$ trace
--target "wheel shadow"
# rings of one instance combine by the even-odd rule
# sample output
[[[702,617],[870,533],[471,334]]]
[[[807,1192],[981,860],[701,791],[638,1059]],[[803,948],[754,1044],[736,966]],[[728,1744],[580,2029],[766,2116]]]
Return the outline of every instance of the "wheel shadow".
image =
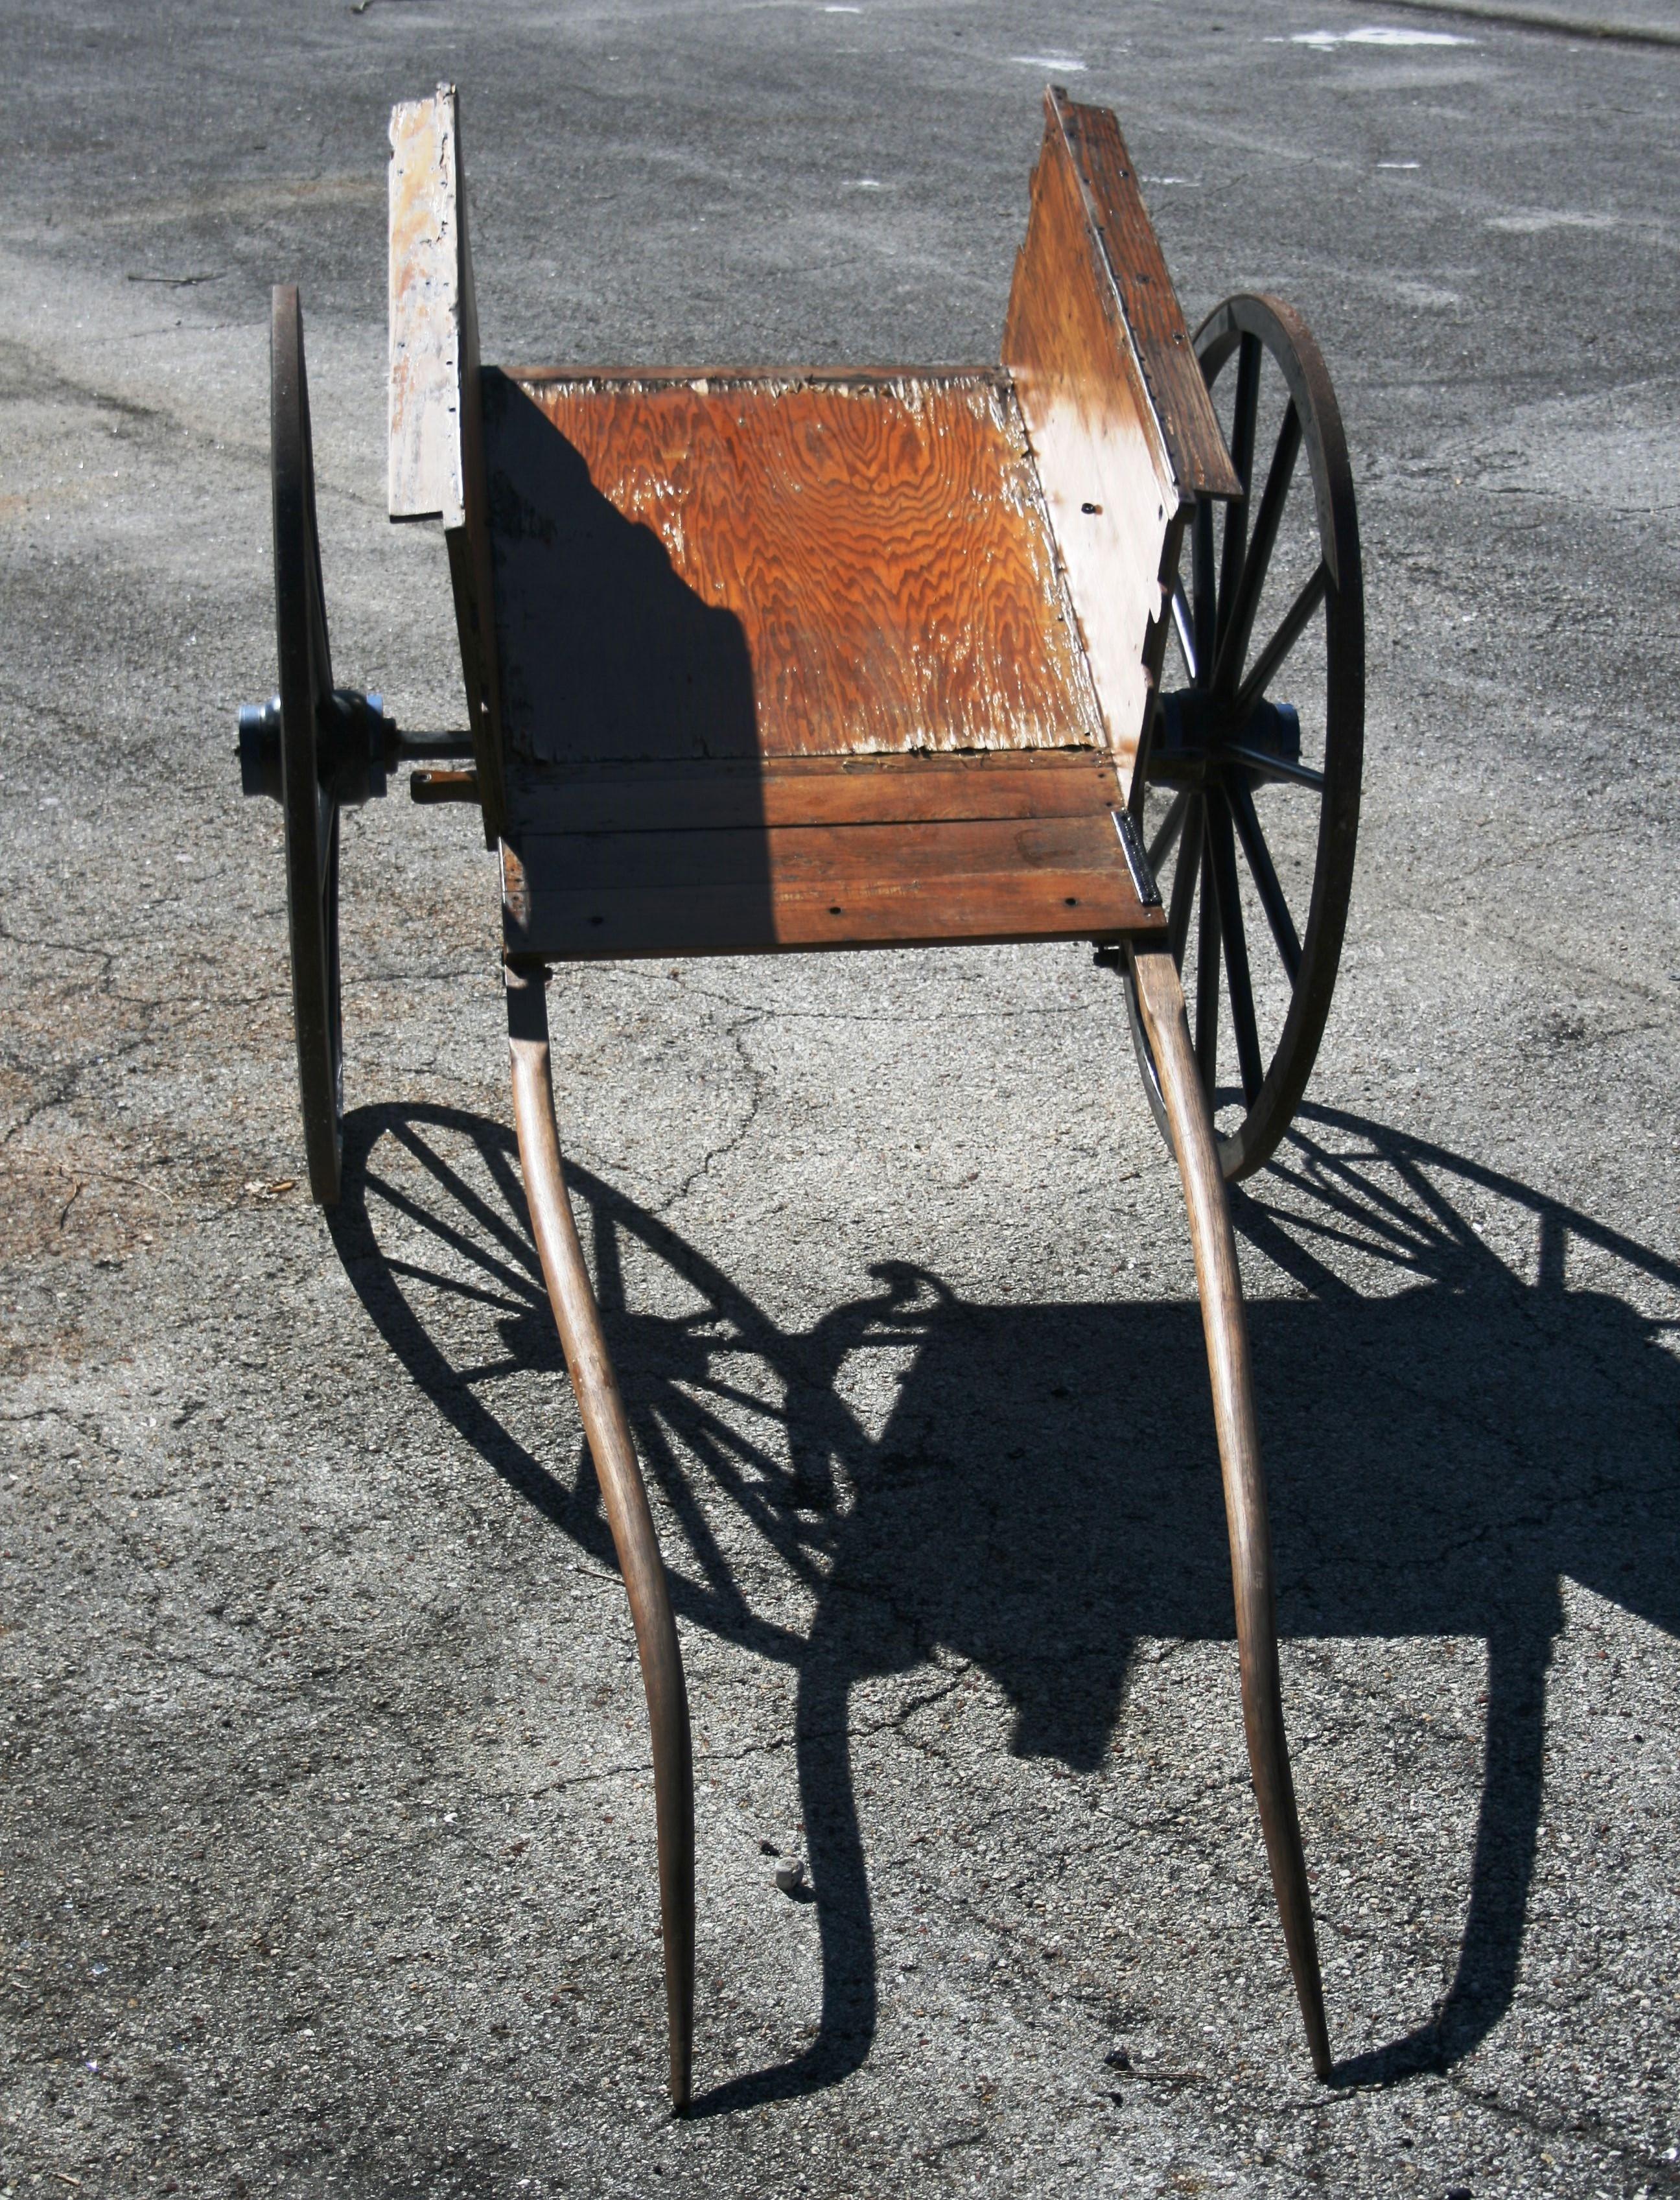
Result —
[[[875,1270],[875,1290],[791,1332],[684,1238],[609,1184],[574,1165],[569,1177],[642,1461],[664,1498],[666,1556],[678,1618],[789,1666],[796,1676],[798,1776],[822,1951],[822,2023],[805,2052],[714,2088],[693,2111],[714,2114],[835,2083],[865,2060],[877,2022],[874,1928],[846,1735],[852,1688],[948,1652],[986,1670],[1014,1708],[1013,1749],[1089,1771],[1104,1761],[1138,1638],[1231,1640],[1234,1615],[1199,1312],[1194,1303],[983,1305],[907,1262]],[[1680,1267],[1509,1177],[1358,1117],[1307,1108],[1278,1166],[1235,1201],[1237,1226],[1300,1290],[1250,1306],[1259,1415],[1269,1469],[1281,1633],[1308,1637],[1481,1636],[1488,1646],[1487,1745],[1472,1884],[1456,1973],[1445,1998],[1406,2036],[1338,2067],[1338,2085],[1381,2084],[1460,2061],[1512,2003],[1541,1816],[1546,1682],[1565,1574],[1671,1634],[1680,1634],[1680,1501],[1667,1458],[1680,1406],[1680,1368],[1660,1342],[1680,1311]],[[507,1130],[462,1110],[363,1109],[346,1120],[345,1194],[331,1225],[342,1260],[372,1319],[442,1418],[558,1529],[606,1568],[616,1565],[586,1446],[559,1472],[518,1441],[493,1401],[496,1382],[538,1369],[564,1379]],[[803,1635],[755,1605],[711,1526],[721,1504],[811,1591],[815,1617]],[[845,1403],[843,1375],[856,1355],[886,1349],[903,1372],[896,1405],[876,1435]],[[1361,1294],[1337,1275],[1350,1254],[1380,1261],[1390,1288]],[[483,1355],[460,1365],[463,1314],[483,1320]],[[1641,1311],[1610,1282],[1664,1302],[1661,1318]],[[449,1352],[432,1331],[442,1301],[452,1302]],[[1529,1254],[1508,1262],[1492,1248],[1522,1237]]]

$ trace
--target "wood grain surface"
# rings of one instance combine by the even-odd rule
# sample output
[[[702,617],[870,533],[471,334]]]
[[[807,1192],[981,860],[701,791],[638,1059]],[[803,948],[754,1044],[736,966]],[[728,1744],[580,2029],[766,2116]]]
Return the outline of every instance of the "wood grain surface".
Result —
[[[1016,872],[1087,872],[1099,878],[1117,869],[1108,851],[1118,843],[1112,820],[1094,816],[715,828],[562,835],[547,843],[528,835],[521,845],[529,874],[549,883],[549,890],[600,895],[616,889],[731,889],[760,881],[776,899],[840,895],[853,889],[910,896],[943,889],[951,880],[984,881]]]
[[[524,761],[712,758],[1087,746],[1103,738],[1094,692],[1080,647],[1019,413],[1005,380],[993,373],[846,377],[494,377],[486,372],[485,411],[499,649],[509,752]]]
[[[1113,752],[1127,786],[1158,677],[1165,638],[1164,594],[1176,564],[1188,491],[1180,487],[1128,326],[1112,267],[1066,125],[1067,102],[1054,92],[1047,97],[1045,134],[1034,172],[1027,237],[1016,261],[1003,344],[1004,363],[1012,374]]]

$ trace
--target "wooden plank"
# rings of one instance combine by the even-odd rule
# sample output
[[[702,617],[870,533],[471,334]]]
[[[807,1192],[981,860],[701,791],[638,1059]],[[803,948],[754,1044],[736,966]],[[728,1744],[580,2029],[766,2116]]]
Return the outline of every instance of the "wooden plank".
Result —
[[[522,837],[518,848],[535,891],[573,892],[666,888],[673,892],[720,886],[758,887],[774,899],[828,894],[838,899],[854,886],[881,894],[929,892],[953,879],[976,880],[1045,869],[1121,873],[1124,861],[1112,817],[1107,813],[1068,817],[572,834]]]
[[[1121,310],[1181,494],[1237,497],[1242,489],[1216,418],[1167,265],[1115,114],[1107,108],[1075,103],[1061,92],[1052,96],[1086,197],[1086,211],[1104,255]]]
[[[520,384],[487,373],[485,401],[499,647],[509,753],[526,764],[1099,746],[1103,729],[1014,398],[996,375],[847,378],[539,378]]]
[[[766,775],[817,810],[811,796],[864,796],[851,822],[774,825],[759,821],[651,828],[614,831],[530,832],[502,848],[507,951],[518,959],[922,944],[940,941],[1156,936],[1165,920],[1159,908],[1144,908],[1122,854],[1111,805],[1117,792],[1111,765],[1097,770],[1084,764],[1021,771],[919,762],[916,768],[851,772],[801,765]],[[1032,779],[1043,807],[1005,816],[953,816],[858,822],[885,789],[999,783],[1010,800]],[[736,775],[736,793],[751,793],[748,775]],[[647,780],[643,792],[682,783]]]
[[[389,367],[388,505],[392,520],[440,519],[447,529],[465,523],[461,436],[461,240],[458,218],[457,101],[454,86],[440,84],[434,97],[397,104],[391,113],[389,190]]]
[[[439,518],[444,526],[462,666],[487,845],[494,846],[506,823],[500,676],[495,646],[482,410],[482,378],[458,101],[454,86],[445,84],[431,99],[398,104],[391,116],[389,297],[390,331],[388,494],[393,520]]]
[[[694,889],[643,888],[603,892],[522,892],[517,872],[510,876],[504,850],[505,941],[514,962],[1069,939],[1156,939],[1165,935],[1162,911],[1143,908],[1112,870],[1007,872],[991,876],[955,876],[912,892],[863,881],[835,892],[770,895],[754,883]]]
[[[1112,761],[1103,750],[1067,753],[992,752],[975,756],[770,760],[764,764],[723,762],[558,772],[514,783],[510,797],[522,841],[553,833],[642,831],[928,821],[943,818],[1023,818],[1096,814],[1122,800]]]
[[[1112,266],[1068,133],[1065,97],[1047,95],[1045,136],[1033,176],[1027,233],[1016,266],[1003,347],[1004,361],[1012,372],[1111,749],[1127,787],[1158,680],[1165,639],[1165,606],[1191,491],[1180,481],[1127,321]]]

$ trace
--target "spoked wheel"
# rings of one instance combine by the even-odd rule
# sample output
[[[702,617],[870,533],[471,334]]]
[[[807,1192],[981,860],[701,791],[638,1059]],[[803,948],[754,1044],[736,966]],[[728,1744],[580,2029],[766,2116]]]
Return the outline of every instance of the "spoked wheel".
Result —
[[[442,764],[472,756],[471,733],[406,734],[383,713],[382,696],[333,688],[319,552],[301,306],[296,286],[280,286],[272,292],[271,365],[273,541],[279,688],[268,703],[240,709],[238,756],[243,793],[274,799],[283,809],[295,1030],[308,1179],[315,1202],[331,1207],[339,1197],[342,1149],[342,1056],[338,916],[340,810],[384,795],[390,771],[401,761]],[[462,799],[455,781],[477,788],[469,774],[438,774],[452,786],[442,796],[419,779],[410,787],[417,799]]]
[[[331,728],[336,711],[319,556],[301,307],[296,286],[281,286],[273,291],[272,329],[272,506],[278,670],[279,796],[283,805],[295,1028],[307,1170],[312,1196],[329,1207],[338,1200],[342,1147],[342,1051],[338,933],[338,801],[332,777]]]
[[[1173,624],[1188,685],[1163,695],[1149,746],[1142,792],[1144,837],[1167,900],[1171,950],[1185,977],[1197,1064],[1214,1111],[1224,1175],[1234,1181],[1261,1166],[1277,1147],[1302,1096],[1326,1025],[1341,951],[1353,875],[1362,766],[1364,643],[1361,567],[1353,486],[1338,409],[1317,344],[1297,313],[1274,299],[1240,294],[1215,309],[1196,335],[1196,349],[1246,494],[1230,504],[1198,501],[1191,528],[1190,584],[1175,587]],[[1128,977],[1127,1009],[1148,1094],[1164,1133],[1166,1113]],[[1238,1082],[1220,1085],[1220,1064],[1233,1060]],[[1256,459],[1268,453],[1256,497]]]

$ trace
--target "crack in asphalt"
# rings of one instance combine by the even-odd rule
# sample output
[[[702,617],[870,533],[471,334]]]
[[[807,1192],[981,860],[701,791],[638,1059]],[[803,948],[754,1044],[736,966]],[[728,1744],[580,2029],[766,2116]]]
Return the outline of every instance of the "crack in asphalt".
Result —
[[[751,1134],[763,1107],[768,1082],[766,1074],[754,1063],[746,1044],[746,1035],[768,1019],[769,1010],[745,1012],[739,1021],[728,1027],[725,1035],[749,1084],[749,1097],[746,1114],[734,1131],[705,1150],[700,1161],[676,1188],[653,1209],[663,1220],[678,1207],[701,1180],[711,1174],[715,1165],[740,1148]]]
[[[940,1700],[959,1685],[969,1668],[966,1666],[942,1688],[922,1692],[882,1717],[821,1727],[805,1727],[729,1751],[707,1750],[695,1752],[694,1762],[697,1774],[705,1765],[740,1763],[753,1758],[779,1754],[810,1741],[867,1739],[902,1730],[916,1712]],[[526,1799],[533,1800],[576,1787],[653,1772],[652,1759],[648,1757],[589,1773],[571,1776],[524,1791]]]

